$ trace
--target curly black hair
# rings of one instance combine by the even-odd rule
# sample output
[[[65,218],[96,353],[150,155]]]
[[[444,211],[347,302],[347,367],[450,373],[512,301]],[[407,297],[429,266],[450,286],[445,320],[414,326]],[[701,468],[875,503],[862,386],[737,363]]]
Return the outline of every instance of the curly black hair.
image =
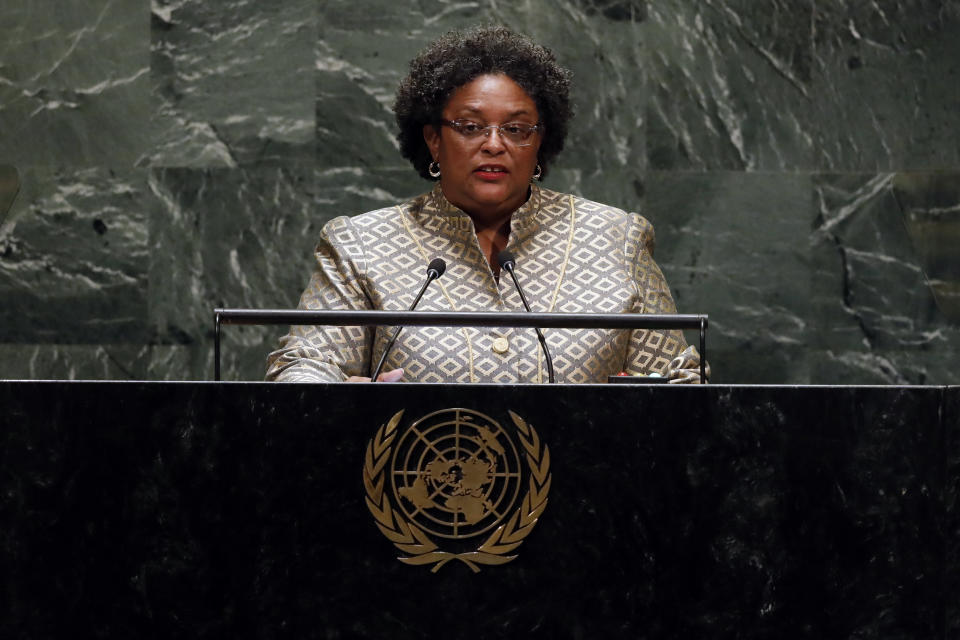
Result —
[[[552,52],[529,39],[504,27],[477,27],[464,32],[453,30],[432,43],[410,62],[410,71],[398,87],[394,109],[399,130],[398,139],[402,155],[409,159],[422,178],[431,179],[428,170],[432,157],[423,137],[423,126],[430,124],[436,125],[442,117],[442,110],[455,90],[482,75],[499,73],[510,77],[533,99],[545,128],[538,156],[542,171],[545,176],[550,162],[562,150],[570,118],[573,113],[569,98],[570,71],[560,66]]]

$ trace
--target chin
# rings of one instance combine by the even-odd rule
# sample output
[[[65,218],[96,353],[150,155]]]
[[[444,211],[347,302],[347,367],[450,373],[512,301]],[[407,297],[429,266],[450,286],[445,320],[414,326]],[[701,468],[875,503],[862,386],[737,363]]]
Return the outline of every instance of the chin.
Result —
[[[500,184],[478,184],[472,190],[474,198],[479,202],[491,203],[496,202],[503,202],[517,196],[519,190]]]

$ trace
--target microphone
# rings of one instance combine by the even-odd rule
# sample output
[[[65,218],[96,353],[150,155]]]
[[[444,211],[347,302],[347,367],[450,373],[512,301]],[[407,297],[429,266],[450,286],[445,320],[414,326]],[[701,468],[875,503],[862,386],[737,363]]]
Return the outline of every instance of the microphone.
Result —
[[[442,276],[446,268],[446,262],[441,258],[434,258],[429,264],[427,268],[427,277],[409,310],[412,311],[415,309],[430,283]],[[392,336],[387,344],[372,376],[371,381],[376,382],[387,357],[399,334],[404,326],[399,326],[394,329]]]
[[[521,298],[523,304],[527,312],[532,312],[514,270],[515,264],[515,259],[512,253],[508,251],[501,251],[498,255],[498,262],[501,268],[509,273]],[[554,370],[551,356],[544,337],[540,329],[535,327],[536,333],[544,354],[548,373],[548,380],[550,384],[555,382]]]

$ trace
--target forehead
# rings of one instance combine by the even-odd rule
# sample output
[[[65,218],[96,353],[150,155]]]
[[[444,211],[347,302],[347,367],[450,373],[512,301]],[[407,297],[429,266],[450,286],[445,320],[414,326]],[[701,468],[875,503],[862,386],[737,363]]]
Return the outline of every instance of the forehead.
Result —
[[[535,119],[538,118],[538,112],[534,101],[524,89],[508,76],[501,74],[487,74],[480,76],[456,89],[452,94],[444,109],[444,115],[452,118],[473,116],[479,116],[491,119],[527,115]]]

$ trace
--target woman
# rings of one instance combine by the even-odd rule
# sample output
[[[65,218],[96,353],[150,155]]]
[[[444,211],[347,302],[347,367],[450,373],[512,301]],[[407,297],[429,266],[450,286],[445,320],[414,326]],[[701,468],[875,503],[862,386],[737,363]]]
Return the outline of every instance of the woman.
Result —
[[[570,116],[569,75],[548,50],[504,28],[480,28],[465,33],[453,32],[437,40],[411,62],[410,73],[399,86],[395,106],[401,152],[424,178],[438,181],[432,191],[403,204],[353,217],[339,217],[324,226],[316,251],[317,267],[300,303],[300,309],[408,309],[427,265],[436,256],[447,261],[446,273],[428,289],[417,310],[442,311],[524,311],[510,278],[499,279],[498,253],[507,249],[513,254],[533,312],[676,312],[667,284],[652,257],[653,229],[638,215],[537,186],[564,143]],[[425,382],[542,382],[547,377],[541,351],[533,329],[420,327],[405,329],[390,354],[380,379]],[[679,332],[551,329],[546,334],[559,382],[602,382],[618,372],[664,375],[674,382],[699,382],[699,359]],[[367,380],[387,341],[391,328],[294,326],[268,360],[267,380],[294,381]]]

